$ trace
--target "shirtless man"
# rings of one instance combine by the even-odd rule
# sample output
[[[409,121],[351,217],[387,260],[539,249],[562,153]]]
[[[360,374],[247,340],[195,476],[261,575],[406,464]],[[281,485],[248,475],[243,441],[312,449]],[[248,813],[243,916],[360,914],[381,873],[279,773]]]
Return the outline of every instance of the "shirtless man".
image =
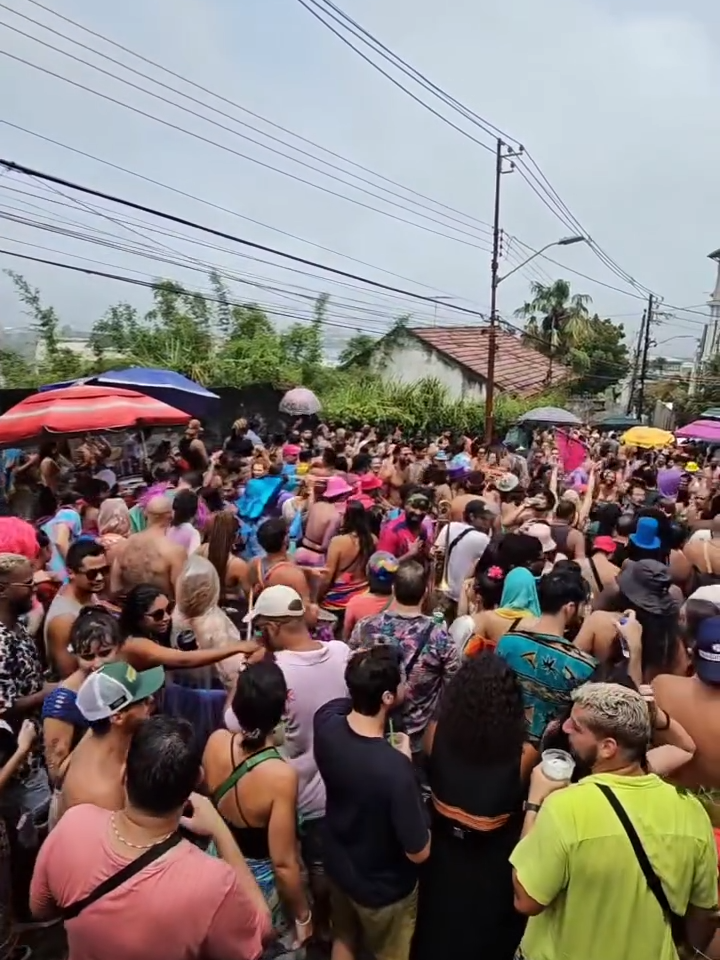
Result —
[[[303,571],[287,554],[288,544],[288,526],[283,518],[270,518],[259,526],[257,536],[258,542],[265,552],[265,556],[254,558],[249,567],[250,584],[256,594],[269,586],[280,584],[293,588],[301,597],[306,606],[310,601],[310,592],[307,579]]]
[[[54,598],[47,612],[44,629],[44,641],[48,665],[54,676],[63,679],[69,676],[77,669],[78,663],[74,652],[70,651],[69,644],[72,627],[81,609],[85,606],[97,603],[98,595],[103,591],[109,571],[108,561],[103,547],[97,541],[79,540],[70,545],[65,562],[71,579]]]
[[[408,470],[412,457],[412,450],[408,447],[396,448],[392,457],[386,461],[381,474],[381,478],[387,485],[388,494],[387,499],[394,508],[402,505],[401,489],[408,481]]]
[[[475,500],[481,499],[485,484],[485,478],[482,471],[472,471],[461,482],[461,491],[451,500],[450,509],[450,522],[463,522],[465,510],[469,503]]]
[[[128,748],[133,731],[152,713],[152,697],[163,687],[165,677],[163,667],[157,667],[139,672],[122,660],[106,664],[84,681],[77,694],[77,707],[90,726],[89,730],[67,759],[61,772],[62,786],[57,806],[55,823],[71,806],[88,803],[110,810],[122,809],[124,801],[124,771]]]
[[[709,538],[693,535],[685,545],[683,551],[686,558],[704,581],[710,582],[720,582],[720,516],[716,516],[710,523]],[[697,524],[692,525],[697,529]]]
[[[166,534],[172,519],[172,502],[165,496],[156,496],[149,501],[145,511],[147,526],[145,530],[131,535],[121,556],[113,565],[112,582],[114,594],[122,596],[139,584],[151,584],[171,598],[175,596],[175,585],[187,559],[185,549],[167,539]]]
[[[716,615],[701,620],[695,626],[693,657],[695,676],[684,676],[661,674],[651,681],[657,706],[681,724],[697,745],[693,759],[672,776],[674,781],[692,790],[703,788],[717,790],[720,786],[720,667],[715,650],[720,642],[720,617]]]

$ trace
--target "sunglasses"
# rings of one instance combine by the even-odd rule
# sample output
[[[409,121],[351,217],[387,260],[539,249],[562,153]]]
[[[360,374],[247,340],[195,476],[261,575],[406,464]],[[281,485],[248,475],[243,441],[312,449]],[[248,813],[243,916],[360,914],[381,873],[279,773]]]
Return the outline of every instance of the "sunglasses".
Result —
[[[85,571],[80,571],[81,574],[87,578],[90,582],[94,582],[107,576],[110,571],[110,565],[105,566]]]
[[[165,618],[170,616],[174,610],[175,604],[173,601],[169,601],[166,607],[149,612],[145,615],[150,619],[158,623],[162,622]]]

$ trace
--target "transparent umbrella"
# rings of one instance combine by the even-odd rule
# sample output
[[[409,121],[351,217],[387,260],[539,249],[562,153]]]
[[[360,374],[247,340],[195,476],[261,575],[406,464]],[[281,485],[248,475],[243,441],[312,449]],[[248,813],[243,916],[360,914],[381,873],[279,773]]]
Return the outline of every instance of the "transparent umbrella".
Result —
[[[295,416],[308,416],[316,414],[321,410],[321,404],[319,400],[313,392],[306,388],[299,387],[290,390],[285,394],[280,402],[279,407],[280,412]]]

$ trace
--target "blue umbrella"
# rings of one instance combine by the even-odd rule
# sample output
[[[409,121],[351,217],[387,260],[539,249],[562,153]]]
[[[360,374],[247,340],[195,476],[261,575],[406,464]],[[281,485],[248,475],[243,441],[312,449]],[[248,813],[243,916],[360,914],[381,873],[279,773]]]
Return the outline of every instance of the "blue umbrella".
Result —
[[[121,370],[108,371],[97,375],[66,383],[47,385],[39,389],[43,391],[76,384],[111,386],[135,390],[198,418],[206,416],[214,403],[220,399],[217,395],[179,373],[173,371],[152,368],[134,367]]]

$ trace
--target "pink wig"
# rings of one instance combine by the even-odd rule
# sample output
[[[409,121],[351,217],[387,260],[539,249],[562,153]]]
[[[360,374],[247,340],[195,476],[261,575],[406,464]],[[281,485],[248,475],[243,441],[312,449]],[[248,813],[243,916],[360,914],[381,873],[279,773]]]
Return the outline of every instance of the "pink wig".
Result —
[[[32,562],[38,557],[39,549],[35,528],[29,523],[19,518],[10,516],[8,517],[0,517],[0,553],[8,553],[21,555]]]

